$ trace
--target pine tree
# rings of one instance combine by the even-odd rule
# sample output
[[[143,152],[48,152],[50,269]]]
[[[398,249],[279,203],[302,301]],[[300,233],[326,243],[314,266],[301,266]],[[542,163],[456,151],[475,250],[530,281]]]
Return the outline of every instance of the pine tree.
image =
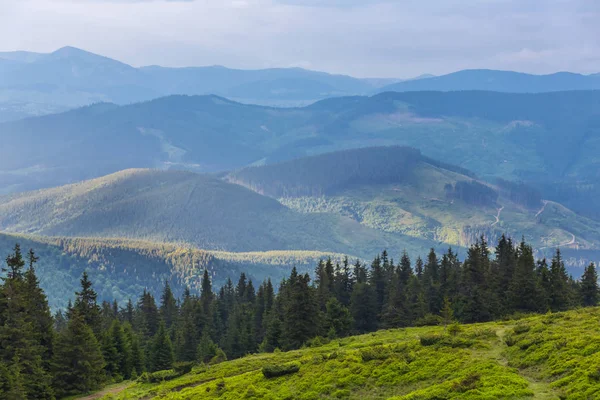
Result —
[[[315,300],[315,297],[309,284],[310,280],[309,274],[299,275],[294,267],[291,274],[287,289],[287,299],[284,300],[283,307],[284,314],[283,327],[283,335],[284,347],[287,349],[295,349],[301,347],[307,340],[316,336],[318,329],[317,314],[318,316],[318,306]]]
[[[36,321],[37,317],[45,317],[45,311],[49,314],[48,305],[42,290],[37,285],[37,279],[32,268],[27,273],[27,281],[22,271],[25,265],[19,245],[15,245],[14,253],[8,256],[6,260],[7,268],[2,269],[7,273],[0,288],[1,311],[0,340],[0,362],[4,362],[15,380],[15,387],[22,387],[28,399],[53,399],[53,391],[51,387],[51,378],[48,370],[49,364],[42,357],[51,355],[52,331],[52,322],[50,318],[49,334],[45,331],[37,332],[35,328],[46,328],[45,321]],[[37,260],[34,254],[30,251],[31,267]]]
[[[374,311],[378,321],[379,321],[385,300],[386,288],[386,278],[381,262],[380,256],[377,256],[373,261],[371,265],[371,269],[369,279],[369,283],[374,290],[375,294],[375,301],[376,307]]]
[[[165,281],[163,292],[161,296],[161,300],[160,313],[162,319],[165,323],[167,329],[170,329],[175,322],[177,318],[178,314],[178,309],[177,302],[174,296],[168,281]]]
[[[154,298],[151,294],[144,289],[144,291],[138,303],[139,313],[138,321],[135,321],[139,332],[141,332],[142,336],[147,339],[153,337],[157,332],[159,327],[160,319],[159,311]]]
[[[167,370],[172,368],[174,360],[174,355],[172,343],[166,330],[165,324],[161,321],[157,332],[152,341],[152,344],[150,356],[151,371]]]
[[[205,363],[208,363],[216,354],[218,346],[213,342],[207,330],[205,330],[202,335],[196,352],[198,361]]]
[[[489,261],[486,250],[487,248],[486,244],[479,241],[469,248],[467,258],[464,263],[461,273],[460,290],[458,304],[458,317],[464,322],[483,322],[489,320],[491,316],[486,302],[485,277],[485,268]]]
[[[81,290],[76,293],[76,298],[73,309],[76,312],[83,318],[85,324],[89,326],[97,336],[100,334],[101,326],[101,310],[97,303],[97,294],[92,287],[92,283],[89,279],[87,272],[84,271],[80,281],[81,285]]]
[[[355,323],[355,330],[360,333],[369,332],[375,330],[377,327],[377,305],[375,293],[371,285],[364,283],[359,283],[355,285],[352,293],[350,311]]]
[[[569,284],[569,278],[566,271],[560,250],[558,248],[552,260],[550,268],[550,307],[552,311],[561,311],[565,310],[569,307],[571,300],[571,290]]]
[[[508,291],[508,303],[512,306],[512,310],[531,312],[539,310],[540,306],[537,280],[535,270],[535,265],[532,248],[523,240],[519,246],[518,253],[517,262],[513,272],[513,278]]]
[[[89,392],[100,388],[105,376],[103,372],[104,362],[100,346],[92,330],[85,322],[84,317],[75,311],[71,316],[66,330],[57,337],[54,355],[53,369],[54,375],[54,385],[57,397]]]
[[[344,337],[350,334],[353,327],[353,320],[348,309],[334,297],[331,297],[326,304],[326,320],[328,332],[332,331],[334,337]]]
[[[443,306],[441,314],[445,330],[449,324],[454,320],[454,314],[453,310],[452,305],[448,297],[444,298]]]
[[[581,302],[584,307],[597,306],[600,299],[600,291],[598,283],[598,276],[596,270],[595,264],[591,263],[590,265],[586,267],[581,279],[580,290],[580,294]]]

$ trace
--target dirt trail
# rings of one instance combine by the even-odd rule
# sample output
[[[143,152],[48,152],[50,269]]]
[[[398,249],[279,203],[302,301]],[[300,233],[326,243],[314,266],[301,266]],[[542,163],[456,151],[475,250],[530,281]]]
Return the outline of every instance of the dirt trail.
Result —
[[[122,384],[114,385],[110,386],[98,392],[83,397],[79,397],[74,400],[96,400],[101,398],[109,394],[117,394],[121,392],[127,388],[132,382],[127,382]]]
[[[502,211],[504,208],[504,206],[502,206],[496,211],[498,211],[496,216],[495,217],[496,221],[492,223],[491,226],[494,226],[500,222],[500,215]]]
[[[543,400],[556,400],[560,399],[560,396],[556,390],[551,387],[550,383],[537,379],[519,370],[519,375],[529,382],[529,387],[534,393],[532,399]],[[501,328],[496,330],[496,333],[498,340],[487,353],[486,356],[495,360],[500,364],[504,366],[508,366],[508,361],[503,354],[503,351],[505,347],[504,338],[507,330],[512,328],[512,325],[506,325]]]
[[[545,211],[546,205],[547,207],[548,201],[546,200],[542,200],[543,204],[542,208],[537,212],[535,216],[536,218]]]

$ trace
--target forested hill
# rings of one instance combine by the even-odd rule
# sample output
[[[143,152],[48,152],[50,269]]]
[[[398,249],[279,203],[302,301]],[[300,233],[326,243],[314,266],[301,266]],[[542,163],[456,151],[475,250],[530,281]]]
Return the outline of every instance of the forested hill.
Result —
[[[95,284],[100,301],[117,301],[123,304],[130,298],[135,299],[145,290],[157,297],[168,280],[175,294],[180,297],[186,287],[195,292],[200,291],[200,279],[204,270],[208,270],[213,284],[218,287],[222,286],[228,278],[238,277],[243,271],[253,282],[261,282],[269,277],[277,281],[288,275],[292,265],[296,265],[300,271],[311,271],[320,259],[329,257],[338,261],[342,259],[342,255],[312,251],[281,251],[242,253],[233,253],[201,250],[190,246],[134,240],[89,238],[45,237],[25,235],[13,235],[0,233],[0,258],[4,259],[12,250],[15,244],[19,243],[23,249],[34,249],[40,259],[36,267],[41,286],[49,297],[50,305],[54,310],[65,307],[78,287],[81,274],[86,271]]]
[[[100,176],[128,168],[175,168],[199,171],[223,171],[255,164],[270,163],[337,150],[367,146],[402,145],[419,149],[427,157],[466,168],[487,179],[496,177],[522,181],[539,189],[544,198],[560,202],[577,211],[593,217],[600,217],[600,191],[597,160],[600,117],[600,91],[585,91],[521,94],[467,91],[463,92],[423,92],[385,93],[371,97],[345,97],[325,100],[304,108],[284,109],[245,105],[214,96],[173,96],[126,106],[101,104],[61,114],[0,124],[0,191],[4,193],[59,185]]]
[[[331,193],[353,185],[370,184],[390,184],[397,183],[407,185],[415,182],[417,178],[416,170],[426,164],[464,175],[466,180],[476,175],[465,169],[451,165],[437,162],[423,156],[419,150],[410,147],[391,146],[356,149],[323,154],[270,165],[245,168],[227,175],[227,180],[241,184],[261,193],[274,197],[318,196]]]
[[[381,248],[417,250],[439,246],[433,241],[390,232],[381,232],[339,215],[308,215],[291,210],[274,199],[256,193],[246,188],[209,176],[183,171],[127,170],[112,175],[61,187],[0,197],[0,231],[56,236],[120,237],[165,242],[185,243],[203,249],[234,251],[304,250],[333,252],[364,257]]]
[[[560,204],[544,199],[539,191],[529,185],[502,180],[485,181],[463,168],[439,162],[424,156],[417,149],[392,146],[356,149],[323,154],[270,165],[249,167],[231,173],[225,178],[276,199],[290,208],[309,215],[335,214],[349,218],[377,230],[433,240],[455,246],[467,246],[483,234],[492,240],[507,232],[516,237],[525,236],[533,245],[540,255],[557,246],[563,247],[569,254],[569,264],[581,266],[587,262],[600,260],[600,223],[577,214]]]

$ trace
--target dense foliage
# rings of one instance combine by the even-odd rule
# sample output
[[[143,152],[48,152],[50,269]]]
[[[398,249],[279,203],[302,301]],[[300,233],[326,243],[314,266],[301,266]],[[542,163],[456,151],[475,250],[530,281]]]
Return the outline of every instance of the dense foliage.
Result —
[[[466,322],[481,322],[518,312],[559,311],[581,305],[590,306],[598,302],[598,283],[594,265],[589,265],[580,281],[575,281],[567,275],[559,250],[548,266],[545,260],[534,262],[531,247],[523,242],[516,246],[503,236],[496,248],[496,257],[492,260],[486,242],[482,239],[472,246],[464,263],[450,250],[440,258],[432,250],[424,262],[419,257],[413,265],[405,252],[397,265],[385,252],[375,258],[369,267],[358,261],[352,266],[346,259],[336,265],[329,259],[318,264],[312,285],[309,274],[301,274],[294,268],[288,278],[282,281],[276,294],[270,279],[257,286],[242,273],[236,285],[230,279],[215,294],[208,270],[204,270],[198,296],[187,289],[179,301],[166,281],[158,303],[152,294],[144,290],[137,304],[100,303],[88,275],[84,272],[74,302],[52,318],[44,292],[40,289],[34,267],[39,259],[31,250],[25,259],[18,244],[7,258],[4,281],[0,289],[0,379],[8,398],[34,398],[45,399],[95,390],[104,383],[134,378],[145,372],[166,371],[156,375],[144,375],[143,380],[148,382],[171,379],[190,370],[193,362],[216,363],[259,351],[291,350],[356,333],[415,325],[443,325],[456,334],[458,330],[449,326],[455,319]],[[265,367],[263,374],[270,377],[296,373],[300,367],[296,364]],[[463,348],[469,342],[426,337],[421,337],[421,346],[440,345]],[[372,350],[362,355],[363,360],[378,359],[383,356]]]

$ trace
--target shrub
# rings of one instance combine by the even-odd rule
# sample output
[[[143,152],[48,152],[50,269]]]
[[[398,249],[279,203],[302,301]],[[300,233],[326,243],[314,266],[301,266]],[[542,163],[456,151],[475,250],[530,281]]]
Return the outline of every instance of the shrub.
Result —
[[[157,383],[174,379],[182,375],[176,371],[171,369],[172,370],[165,370],[157,371],[152,373],[146,372],[141,375],[138,379],[138,382],[149,383]]]
[[[221,363],[222,362],[227,361],[227,357],[223,350],[219,348],[217,348],[215,356],[210,360],[210,364],[212,365]]]
[[[420,336],[420,342],[422,346],[430,346],[434,345],[438,343],[443,339],[443,335],[433,334],[428,334]]]
[[[262,368],[262,372],[265,378],[273,378],[291,374],[298,372],[300,369],[300,364],[296,362],[292,362],[294,363],[290,363],[278,365],[267,365]]]
[[[191,372],[195,364],[194,362],[178,362],[173,365],[173,368],[178,374],[183,375],[188,373]]]
[[[454,391],[462,393],[476,388],[477,384],[481,378],[481,375],[478,373],[472,372],[460,381],[454,383],[452,387]]]
[[[462,330],[462,329],[461,325],[455,322],[447,327],[447,330],[449,334],[453,336],[457,336]]]
[[[517,324],[513,329],[513,332],[516,334],[520,334],[528,332],[531,328],[528,324],[527,324],[519,323],[521,324]]]
[[[360,355],[363,361],[366,362],[373,360],[383,360],[389,358],[391,355],[391,351],[388,347],[382,346],[374,346],[370,347],[364,348],[360,350]]]
[[[426,314],[425,316],[415,321],[415,326],[436,326],[441,324],[442,323],[442,319],[440,316],[432,314]]]

